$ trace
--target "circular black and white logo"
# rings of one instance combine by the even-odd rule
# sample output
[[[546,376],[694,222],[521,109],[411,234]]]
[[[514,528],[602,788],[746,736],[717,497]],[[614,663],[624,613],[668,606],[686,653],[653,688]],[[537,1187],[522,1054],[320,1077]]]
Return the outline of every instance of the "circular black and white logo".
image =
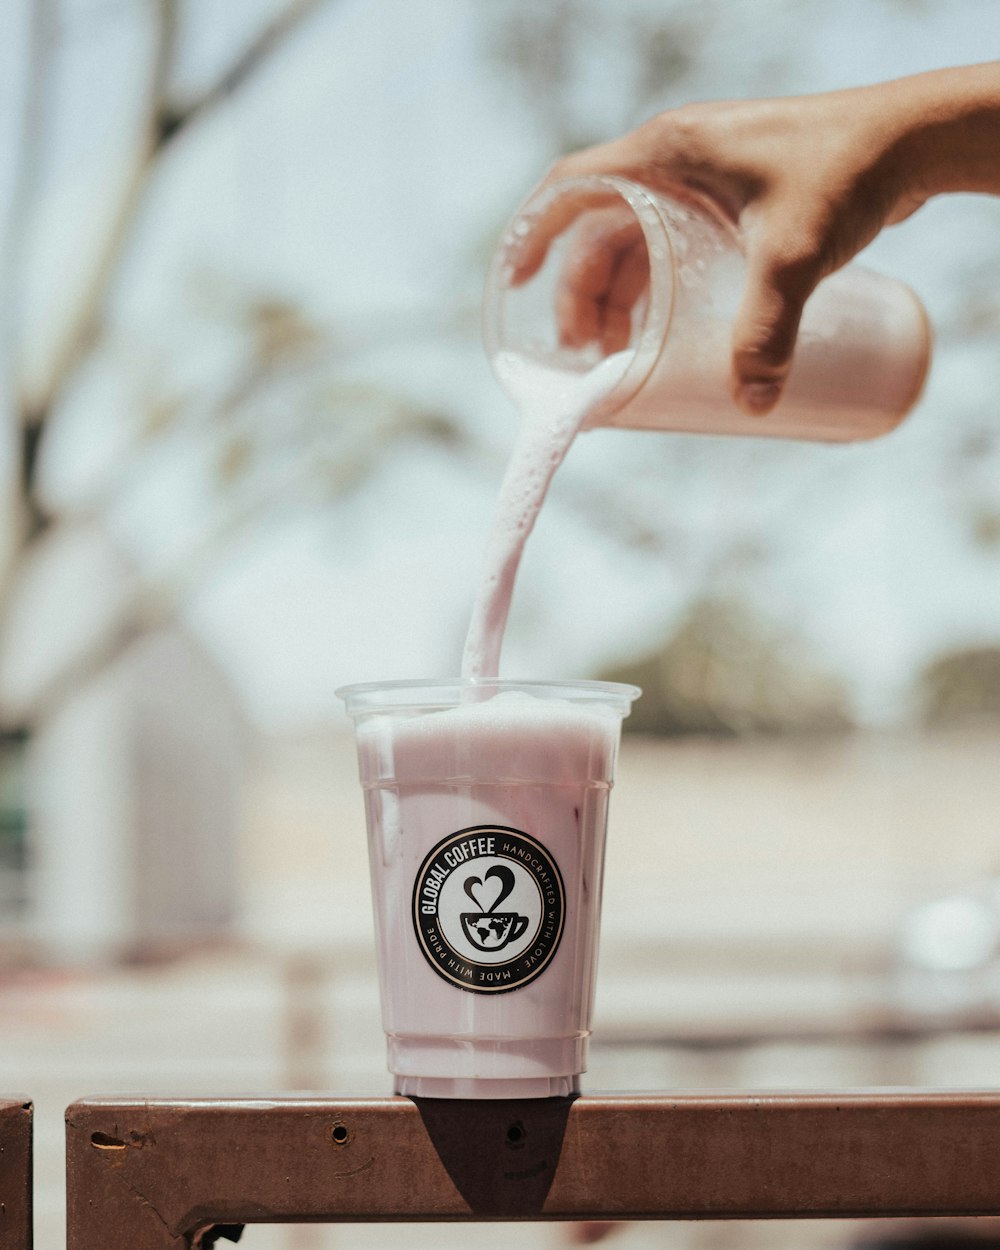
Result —
[[[413,919],[417,940],[427,961],[443,979],[463,989],[481,994],[514,991],[537,977],[548,964],[557,949],[563,930],[565,903],[563,881],[556,862],[542,844],[524,832],[501,826],[475,826],[453,833],[437,844],[422,862],[413,887]]]

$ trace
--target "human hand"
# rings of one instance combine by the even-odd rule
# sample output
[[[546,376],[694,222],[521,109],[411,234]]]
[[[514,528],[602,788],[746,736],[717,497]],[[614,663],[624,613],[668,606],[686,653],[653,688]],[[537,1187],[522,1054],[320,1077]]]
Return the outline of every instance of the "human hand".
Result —
[[[698,104],[663,113],[619,140],[570,155],[554,165],[539,190],[555,180],[598,174],[626,177],[659,192],[693,192],[710,201],[739,228],[746,256],[746,289],[732,331],[732,387],[735,400],[749,413],[763,415],[777,403],[790,366],[803,305],[820,280],[850,259],[888,223],[906,218],[928,195],[901,154],[912,111],[897,98],[896,83],[813,96],[765,101]],[[628,210],[598,206],[587,196],[558,198],[509,256],[513,284],[524,283],[538,270],[553,239],[577,221],[560,277],[556,312],[562,344],[576,348],[595,341],[606,354],[628,345],[630,312],[647,282],[647,258],[641,230]]]

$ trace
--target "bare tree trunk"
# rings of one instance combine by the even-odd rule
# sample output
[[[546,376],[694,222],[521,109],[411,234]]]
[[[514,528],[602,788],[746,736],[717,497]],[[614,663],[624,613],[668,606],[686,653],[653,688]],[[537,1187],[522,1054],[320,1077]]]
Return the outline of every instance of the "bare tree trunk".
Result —
[[[267,23],[208,88],[191,100],[178,102],[171,98],[171,82],[178,40],[179,0],[156,0],[154,42],[140,138],[134,158],[107,228],[94,243],[86,281],[61,342],[57,346],[42,384],[31,391],[19,371],[19,299],[24,251],[38,194],[38,172],[44,151],[45,114],[51,89],[51,55],[55,32],[54,0],[30,0],[29,74],[19,164],[0,268],[8,298],[0,345],[0,413],[11,440],[13,467],[9,489],[12,511],[17,519],[0,571],[0,616],[21,562],[56,521],[39,492],[39,466],[46,430],[53,411],[75,382],[79,369],[101,340],[110,299],[163,154],[187,132],[242,89],[294,33],[329,0],[292,0],[276,17]],[[135,635],[137,622],[130,620],[112,634],[115,654]]]
[[[35,494],[38,449],[44,428],[58,400],[66,393],[82,364],[101,337],[109,299],[162,155],[180,136],[248,83],[254,74],[325,0],[296,0],[266,26],[201,95],[183,104],[174,104],[169,93],[178,37],[178,0],[156,0],[156,27],[141,142],[105,236],[96,241],[88,279],[65,335],[55,353],[44,386],[34,395],[18,389],[17,404],[21,426],[34,431],[24,437],[21,456],[22,484],[35,515],[35,533],[50,521]],[[37,11],[47,10],[51,0],[33,0]],[[23,190],[21,196],[27,213],[31,196]]]
[[[23,265],[40,178],[48,99],[51,87],[52,52],[56,22],[53,0],[29,0],[28,29],[24,58],[25,72],[24,95],[12,195],[8,207],[0,257],[0,283],[5,294],[0,306],[0,378],[3,427],[10,439],[10,478],[5,493],[8,510],[4,548],[0,562],[0,587],[7,584],[19,550],[38,528],[39,519],[29,498],[37,460],[37,437],[28,437],[22,415],[18,368]]]

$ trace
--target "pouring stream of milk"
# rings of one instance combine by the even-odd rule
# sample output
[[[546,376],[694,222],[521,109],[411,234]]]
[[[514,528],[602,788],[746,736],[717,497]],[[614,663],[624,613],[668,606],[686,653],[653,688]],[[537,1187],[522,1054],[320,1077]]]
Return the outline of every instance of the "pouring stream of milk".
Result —
[[[512,356],[501,357],[497,363],[505,388],[520,409],[521,424],[501,486],[486,552],[485,562],[466,640],[462,666],[463,678],[486,681],[498,676],[500,654],[516,575],[526,540],[533,527],[554,474],[579,430],[585,426],[590,413],[621,379],[633,357],[629,351],[612,354],[586,373],[571,373]]]

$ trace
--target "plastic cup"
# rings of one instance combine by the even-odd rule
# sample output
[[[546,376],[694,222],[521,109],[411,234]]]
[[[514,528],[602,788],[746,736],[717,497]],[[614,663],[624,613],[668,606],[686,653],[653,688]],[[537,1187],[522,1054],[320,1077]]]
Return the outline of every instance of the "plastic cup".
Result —
[[[633,686],[599,682],[454,681],[393,682],[346,687],[340,693],[354,722],[367,822],[383,1024],[396,1093],[435,1098],[525,1098],[563,1096],[575,1093],[586,1064],[595,978],[607,813],[622,720],[639,691]]]
[[[752,419],[736,406],[731,394],[731,331],[746,283],[746,264],[739,230],[706,200],[671,197],[617,176],[593,176],[550,183],[530,197],[511,220],[490,265],[484,297],[483,333],[486,352],[502,385],[506,386],[511,360],[527,359],[570,372],[588,372],[603,356],[595,341],[570,349],[561,342],[557,314],[565,275],[574,271],[572,257],[628,239],[646,276],[644,290],[630,310],[627,370],[589,419],[589,425],[707,434],[750,435],[841,442],[869,439],[893,430],[917,401],[929,369],[931,330],[921,302],[907,285],[854,263],[823,279],[806,303],[790,373],[779,404],[764,418]],[[542,217],[554,211],[569,222],[554,241],[540,270],[522,286],[510,285],[510,256]]]

